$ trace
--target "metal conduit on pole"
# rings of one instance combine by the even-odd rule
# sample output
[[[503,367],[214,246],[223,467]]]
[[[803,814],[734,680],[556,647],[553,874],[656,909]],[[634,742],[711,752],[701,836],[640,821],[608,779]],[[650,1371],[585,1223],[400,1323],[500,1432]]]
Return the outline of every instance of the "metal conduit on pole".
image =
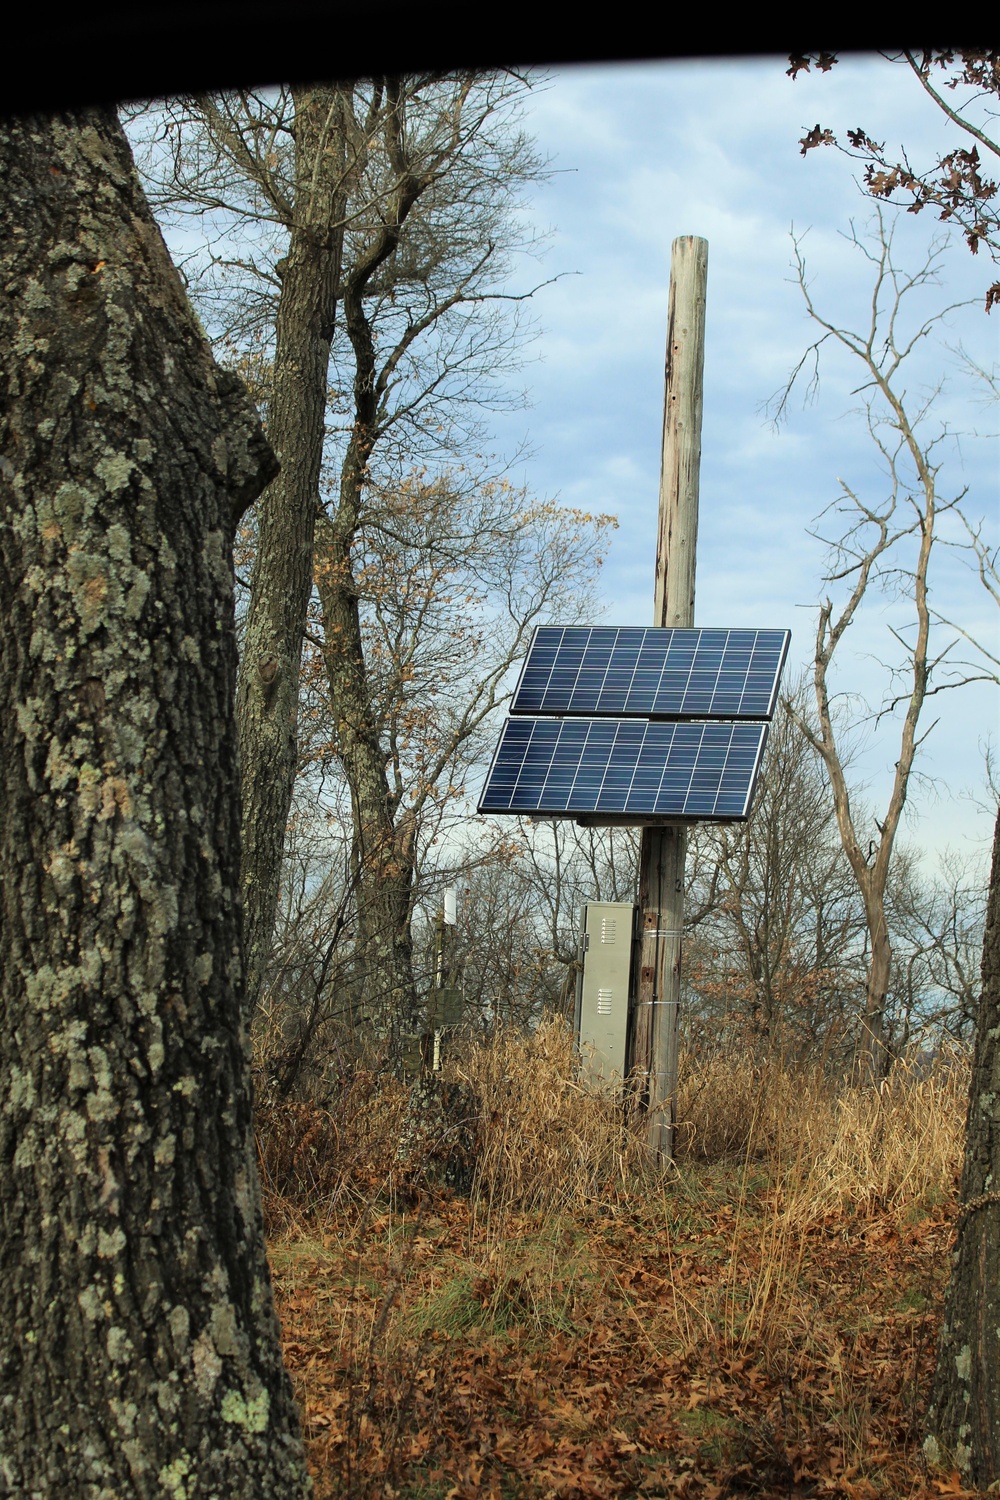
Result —
[[[667,327],[664,416],[653,625],[659,627],[693,627],[700,468],[708,241],[695,236],[682,236],[673,241]],[[672,1160],[674,1149],[674,1103],[677,1075],[685,861],[687,837],[685,825],[643,828],[640,855],[639,896],[640,917],[633,1024],[633,1067],[645,1080],[649,1150],[657,1160]]]

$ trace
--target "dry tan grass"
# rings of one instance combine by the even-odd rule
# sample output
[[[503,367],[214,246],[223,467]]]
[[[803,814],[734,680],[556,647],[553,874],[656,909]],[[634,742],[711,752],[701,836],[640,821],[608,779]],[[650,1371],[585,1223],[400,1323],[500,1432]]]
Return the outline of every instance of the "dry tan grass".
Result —
[[[897,1062],[890,1077],[878,1088],[837,1083],[817,1067],[790,1067],[777,1055],[760,1060],[717,1054],[706,1059],[682,1058],[677,1110],[679,1159],[710,1161],[733,1155],[766,1163],[782,1193],[786,1210],[799,1221],[850,1207],[857,1213],[884,1209],[898,1210],[915,1201],[941,1199],[954,1185],[963,1147],[968,1076],[967,1063],[959,1056],[943,1056],[930,1068],[906,1059]]]
[[[733,1252],[721,1283],[707,1293],[713,1319],[731,1350],[785,1348],[794,1329],[808,1329],[810,1341],[823,1343],[816,1311],[802,1291],[803,1257],[808,1226],[872,1216],[901,1220],[942,1203],[955,1186],[963,1149],[968,1073],[967,1058],[943,1056],[929,1069],[917,1061],[900,1060],[881,1087],[854,1086],[825,1077],[820,1069],[788,1068],[777,1056],[764,1060],[718,1055],[682,1065],[678,1104],[679,1144],[694,1159],[742,1156],[741,1184],[734,1195]],[[755,1223],[758,1250],[752,1270],[741,1264],[737,1252],[747,1216]]]
[[[501,1030],[485,1043],[469,1045],[449,1063],[448,1073],[470,1090],[477,1103],[478,1120],[474,1193],[496,1210],[508,1208],[526,1212],[541,1208],[560,1210],[600,1197],[608,1199],[629,1188],[646,1169],[641,1139],[630,1127],[619,1100],[587,1090],[575,1076],[572,1035],[562,1019],[550,1018],[529,1035]]]
[[[878,1088],[847,1087],[828,1100],[824,1110],[803,1121],[798,1182],[786,1210],[801,1220],[852,1207],[857,1214],[879,1210],[902,1211],[911,1204],[941,1201],[955,1184],[964,1144],[968,1083],[968,1064],[959,1058],[945,1058],[927,1074],[906,1060],[897,1063],[889,1079]]]
[[[751,1155],[774,1160],[794,1154],[809,1123],[828,1103],[833,1092],[820,1067],[790,1068],[777,1052],[760,1060],[748,1054],[719,1053],[702,1056],[682,1053],[678,1071],[679,1082],[676,1101],[677,1153],[680,1160],[716,1161],[726,1157]]]
[[[788,1067],[778,1055],[762,1060],[720,1053],[706,1058],[682,1057],[677,1103],[677,1165],[740,1159],[766,1173],[776,1193],[775,1208],[790,1223],[801,1224],[831,1212],[904,1211],[909,1203],[942,1199],[954,1185],[963,1143],[967,1067],[959,1058],[943,1058],[929,1072],[901,1062],[880,1089],[838,1086],[818,1068]],[[473,1159],[472,1197],[493,1214],[567,1211],[597,1199],[608,1204],[648,1188],[656,1177],[646,1158],[642,1122],[630,1118],[622,1098],[591,1091],[578,1079],[570,1031],[561,1019],[547,1019],[531,1034],[500,1030],[490,1039],[458,1047],[446,1065],[445,1080],[460,1096],[463,1132]],[[420,1181],[429,1157],[427,1143],[407,1128],[412,1106],[408,1089],[390,1079],[359,1071],[331,1110],[293,1103],[262,1110],[257,1118],[261,1171],[271,1232],[344,1203],[366,1204]]]

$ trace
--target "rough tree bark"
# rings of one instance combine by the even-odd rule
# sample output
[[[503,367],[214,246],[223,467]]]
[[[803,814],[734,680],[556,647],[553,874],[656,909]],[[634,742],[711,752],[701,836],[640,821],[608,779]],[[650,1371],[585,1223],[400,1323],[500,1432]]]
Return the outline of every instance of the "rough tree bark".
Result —
[[[273,475],[276,464],[241,384],[214,364],[147,207],[114,113],[96,110],[7,124],[0,132],[0,330],[0,521],[0,777],[0,1266],[0,1494],[101,1500],[303,1495],[309,1489],[291,1389],[283,1368],[265,1253],[251,1130],[240,938],[238,761],[232,705],[236,670],[231,543],[234,520]]]
[[[995,832],[982,964],[982,988],[977,1017],[956,1245],[946,1302],[924,1450],[930,1461],[955,1460],[965,1479],[983,1490],[1000,1479],[1000,814]]]
[[[315,517],[319,510],[328,373],[344,232],[346,138],[343,117],[348,105],[340,89],[319,86],[295,90],[295,202],[286,209],[291,226],[275,326],[275,354],[267,433],[281,461],[281,472],[264,494],[257,511],[258,532],[238,688],[238,707],[243,773],[242,865],[248,1005],[255,1008],[271,945],[278,902],[283,846],[297,768],[297,716],[302,645],[312,578]]]

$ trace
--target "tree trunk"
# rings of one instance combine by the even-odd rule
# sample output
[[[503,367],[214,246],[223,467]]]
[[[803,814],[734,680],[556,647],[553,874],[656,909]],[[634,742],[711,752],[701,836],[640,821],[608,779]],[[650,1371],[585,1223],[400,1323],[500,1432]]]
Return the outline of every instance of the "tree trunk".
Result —
[[[869,1082],[880,1083],[888,1074],[890,1065],[886,1039],[885,1015],[891,973],[892,951],[885,911],[884,882],[874,879],[863,890],[867,923],[871,946],[863,1032],[860,1042],[860,1052],[863,1057]]]
[[[295,91],[296,216],[284,268],[276,322],[273,381],[267,432],[283,467],[257,506],[257,541],[238,691],[238,710],[243,784],[242,865],[248,1005],[253,1013],[270,951],[278,903],[284,839],[297,767],[297,715],[301,655],[312,576],[315,519],[320,506],[319,480],[323,453],[328,374],[343,239],[345,147],[340,91],[317,87]]]
[[[214,365],[138,184],[126,141],[110,109],[7,124],[0,132],[0,248],[5,296],[0,307],[0,497],[1,716],[0,1089],[0,1493],[25,1497],[300,1497],[309,1489],[292,1393],[283,1366],[266,1260],[253,1147],[241,967],[238,761],[232,708],[236,665],[231,544],[234,519],[274,474],[274,460],[241,384]]]
[[[387,779],[386,760],[370,698],[351,552],[360,505],[361,467],[355,477],[349,461],[342,479],[340,508],[334,523],[322,521],[316,572],[324,635],[324,662],[337,721],[338,752],[351,793],[353,831],[351,861],[358,913],[355,949],[358,956],[365,1033],[378,1046],[387,1046],[394,1066],[401,1067],[401,1037],[419,1030],[413,967],[411,912],[415,853],[413,820],[400,813]]]
[[[403,1037],[419,1028],[412,956],[411,910],[416,833],[387,777],[387,758],[380,743],[380,726],[372,705],[353,558],[369,464],[378,436],[378,409],[390,369],[377,370],[375,336],[363,302],[370,280],[397,248],[403,222],[417,195],[418,185],[400,164],[396,200],[380,232],[344,282],[343,314],[355,357],[354,424],[342,466],[335,516],[321,518],[315,577],[323,624],[324,661],[336,723],[338,752],[351,793],[353,831],[351,860],[358,910],[356,949],[360,959],[365,1026],[376,1044],[388,1045],[392,1064],[401,1071]]]
[[[956,1462],[965,1479],[983,1490],[1000,1479],[1000,819],[997,815],[982,962],[982,990],[977,1017],[956,1245],[948,1289],[924,1450],[931,1461]]]

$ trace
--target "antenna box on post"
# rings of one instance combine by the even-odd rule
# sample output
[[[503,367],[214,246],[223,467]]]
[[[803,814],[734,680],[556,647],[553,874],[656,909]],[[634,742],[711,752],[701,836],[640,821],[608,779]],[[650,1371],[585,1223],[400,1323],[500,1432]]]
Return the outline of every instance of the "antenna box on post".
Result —
[[[577,986],[575,1030],[583,1080],[591,1085],[608,1087],[624,1077],[635,906],[631,903],[592,903],[581,908],[581,965]]]

